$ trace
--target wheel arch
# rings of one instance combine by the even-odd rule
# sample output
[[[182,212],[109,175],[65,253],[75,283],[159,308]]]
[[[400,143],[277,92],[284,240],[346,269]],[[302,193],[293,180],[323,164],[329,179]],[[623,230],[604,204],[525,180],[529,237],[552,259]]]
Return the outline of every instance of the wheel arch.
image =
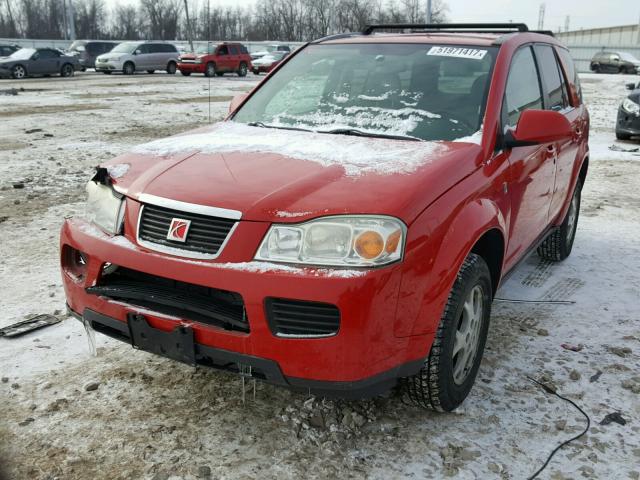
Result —
[[[413,236],[426,238],[419,247],[406,251],[404,270],[401,283],[394,332],[399,337],[432,333],[436,331],[450,292],[464,261],[470,253],[478,253],[487,263],[492,276],[492,285],[495,293],[502,274],[506,243],[506,221],[498,205],[493,201],[486,198],[477,198],[450,212],[448,218],[441,218],[437,209],[445,209],[446,205],[441,205],[437,202],[423,212],[411,226],[407,245],[410,249]]]

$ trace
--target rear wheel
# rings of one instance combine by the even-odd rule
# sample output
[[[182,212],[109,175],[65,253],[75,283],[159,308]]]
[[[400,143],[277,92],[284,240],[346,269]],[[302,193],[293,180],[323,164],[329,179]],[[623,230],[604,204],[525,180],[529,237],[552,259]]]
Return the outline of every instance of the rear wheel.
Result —
[[[241,62],[239,67],[238,74],[240,77],[244,77],[247,75],[248,69],[247,65],[245,62]]]
[[[123,74],[128,75],[133,75],[135,72],[135,67],[133,63],[131,62],[126,62],[123,67]]]
[[[74,67],[70,64],[64,64],[61,69],[61,73],[60,73],[62,77],[68,77],[73,76],[74,72]]]
[[[206,64],[205,71],[205,75],[206,77],[210,77],[214,76],[217,73],[216,70],[215,64],[212,62],[210,62]]]
[[[460,269],[451,291],[429,354],[419,373],[402,381],[409,399],[420,406],[438,411],[451,411],[461,404],[471,390],[481,362],[489,326],[492,292],[491,276],[487,265],[483,258],[471,252]]]
[[[13,78],[16,79],[22,79],[26,77],[26,69],[21,65],[16,65],[12,68],[11,73]]]
[[[562,224],[548,236],[538,248],[537,253],[541,258],[552,261],[561,261],[565,259],[570,255],[574,241],[579,217],[581,198],[581,190],[582,186],[580,180],[577,181],[568,211]]]
[[[168,74],[175,74],[177,70],[177,65],[175,62],[171,61],[170,61],[167,66],[167,68],[166,70]]]

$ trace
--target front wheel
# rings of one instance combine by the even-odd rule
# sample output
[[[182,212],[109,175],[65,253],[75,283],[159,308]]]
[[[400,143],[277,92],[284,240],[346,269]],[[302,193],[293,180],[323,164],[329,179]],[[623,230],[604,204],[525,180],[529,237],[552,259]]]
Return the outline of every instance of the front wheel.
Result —
[[[133,63],[131,62],[126,62],[123,67],[123,74],[128,75],[133,75],[135,71],[135,67]]]
[[[413,376],[403,380],[406,394],[411,401],[420,406],[441,412],[453,410],[461,404],[469,393],[474,383],[482,358],[489,325],[492,294],[492,284],[489,269],[483,258],[472,252],[465,260],[460,269],[451,291],[429,354],[419,372]]]
[[[166,71],[169,74],[175,74],[177,70],[177,64],[174,62],[172,61],[168,63]]]
[[[73,76],[74,72],[74,68],[71,64],[66,64],[62,66],[61,71],[60,73],[62,77],[69,77]]]
[[[564,260],[570,255],[574,241],[579,217],[581,198],[581,190],[582,186],[580,180],[578,180],[565,218],[559,228],[555,229],[542,243],[537,250],[538,255],[543,259],[556,262]]]
[[[206,64],[205,71],[205,76],[207,77],[211,77],[215,75],[217,73],[216,70],[215,64],[211,62],[210,62]]]
[[[22,79],[26,77],[26,69],[21,65],[17,65],[12,68],[11,73],[13,78],[16,79]]]

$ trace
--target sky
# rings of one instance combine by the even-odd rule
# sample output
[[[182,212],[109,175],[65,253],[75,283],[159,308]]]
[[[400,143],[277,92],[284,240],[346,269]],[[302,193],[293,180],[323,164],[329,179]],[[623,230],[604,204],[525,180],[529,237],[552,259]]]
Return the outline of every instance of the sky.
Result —
[[[640,3],[636,0],[546,0],[545,5],[545,19],[544,28],[557,31],[559,27],[564,30],[566,15],[570,16],[570,30],[623,25],[640,23]],[[539,11],[541,1],[535,0],[444,0],[449,6],[449,17],[451,22],[506,22],[510,21],[527,23],[531,29],[537,28]],[[211,5],[232,6],[249,6],[255,4],[255,0],[211,0]],[[135,0],[106,0],[106,4],[110,5],[131,3]],[[190,0],[199,3],[206,0]]]

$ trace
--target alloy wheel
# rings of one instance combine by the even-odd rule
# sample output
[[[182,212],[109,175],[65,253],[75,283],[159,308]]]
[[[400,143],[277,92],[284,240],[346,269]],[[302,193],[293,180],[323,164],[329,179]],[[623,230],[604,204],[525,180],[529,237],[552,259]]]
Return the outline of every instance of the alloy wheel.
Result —
[[[479,285],[475,285],[468,294],[463,306],[461,314],[455,334],[455,339],[452,352],[453,374],[454,382],[458,385],[463,384],[472,369],[477,351],[480,337],[480,333],[483,320],[484,304],[483,288]]]

